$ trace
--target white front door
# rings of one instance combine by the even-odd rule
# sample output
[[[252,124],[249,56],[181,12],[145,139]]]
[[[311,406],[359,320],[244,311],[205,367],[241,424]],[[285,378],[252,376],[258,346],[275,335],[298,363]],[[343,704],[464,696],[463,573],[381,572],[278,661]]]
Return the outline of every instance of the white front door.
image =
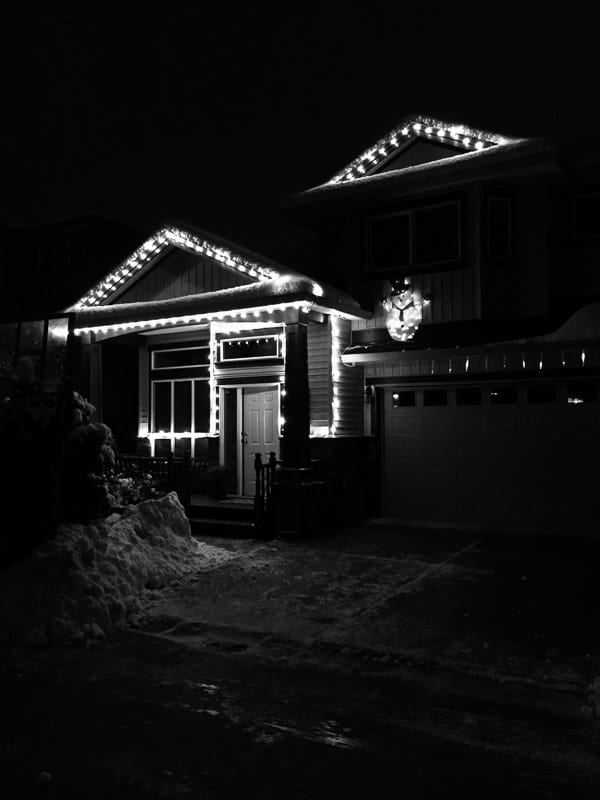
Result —
[[[279,401],[277,387],[248,387],[243,389],[243,407],[241,440],[242,444],[243,494],[247,496],[255,495],[255,472],[254,461],[256,453],[260,453],[264,464],[268,459],[270,452],[275,452],[276,457],[279,458]]]

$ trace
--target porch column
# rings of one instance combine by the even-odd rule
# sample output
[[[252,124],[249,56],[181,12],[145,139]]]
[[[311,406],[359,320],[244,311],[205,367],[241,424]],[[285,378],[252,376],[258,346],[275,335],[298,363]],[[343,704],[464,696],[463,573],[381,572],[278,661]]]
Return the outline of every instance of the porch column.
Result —
[[[282,449],[282,457],[283,467],[295,469],[309,466],[310,462],[309,440],[310,422],[308,370],[307,335],[307,324],[297,320],[286,323],[285,335],[286,342],[285,385],[286,393],[284,397],[283,408],[285,423],[283,430]]]

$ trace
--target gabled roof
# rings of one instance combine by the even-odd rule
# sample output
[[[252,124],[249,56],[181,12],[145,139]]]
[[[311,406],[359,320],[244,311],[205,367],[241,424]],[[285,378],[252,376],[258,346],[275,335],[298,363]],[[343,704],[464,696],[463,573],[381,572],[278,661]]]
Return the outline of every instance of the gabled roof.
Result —
[[[455,151],[470,153],[497,147],[522,140],[472,128],[465,125],[447,122],[421,115],[414,115],[404,119],[402,122],[332,177],[327,183],[332,184],[344,183],[372,175],[382,169],[400,153],[418,139],[451,147]],[[456,152],[448,154],[454,156]]]
[[[165,225],[148,238],[139,248],[95,285],[68,310],[111,304],[158,261],[168,248],[176,247],[188,252],[204,256],[214,261],[223,268],[242,273],[253,281],[265,281],[280,278],[284,275],[297,275],[294,271],[229,241],[195,227],[175,223]]]
[[[167,225],[156,232],[134,253],[87,293],[70,311],[74,311],[78,332],[117,332],[202,323],[237,318],[260,317],[262,313],[284,312],[288,308],[296,308],[304,311],[333,312],[348,318],[366,318],[371,316],[347,293],[313,280],[309,277],[223,239],[191,226]],[[155,264],[169,247],[176,247],[205,256],[224,268],[243,273],[251,281],[242,285],[196,294],[188,294],[167,299],[132,302],[118,301],[128,287]]]

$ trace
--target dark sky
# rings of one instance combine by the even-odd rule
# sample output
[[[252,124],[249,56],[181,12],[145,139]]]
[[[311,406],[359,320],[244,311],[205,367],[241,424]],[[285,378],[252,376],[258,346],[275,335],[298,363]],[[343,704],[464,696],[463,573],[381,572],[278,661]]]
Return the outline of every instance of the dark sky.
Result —
[[[4,12],[0,36],[3,111],[0,144],[2,164],[1,219],[18,224],[39,224],[91,212],[148,230],[168,218],[184,219],[281,258],[285,241],[294,243],[293,231],[275,217],[274,210],[288,194],[322,182],[411,111],[512,134],[593,135],[600,122],[598,103],[598,13],[569,6],[571,16],[552,16],[543,4],[432,3],[279,4],[276,17],[254,4],[221,4],[212,9],[201,2],[182,10],[166,4],[159,14],[149,4],[111,9],[99,4],[81,4],[80,13],[68,13],[53,4]]]

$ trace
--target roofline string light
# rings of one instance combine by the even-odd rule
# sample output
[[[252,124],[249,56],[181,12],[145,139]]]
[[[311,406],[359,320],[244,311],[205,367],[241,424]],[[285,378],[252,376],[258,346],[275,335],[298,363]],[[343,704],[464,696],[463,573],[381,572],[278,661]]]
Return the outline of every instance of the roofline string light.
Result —
[[[462,147],[467,151],[479,151],[491,147],[508,143],[508,139],[495,134],[480,131],[461,125],[450,124],[430,118],[420,116],[398,126],[360,155],[342,170],[334,175],[327,183],[333,184],[352,181],[370,174],[385,160],[396,153],[401,147],[414,137],[421,137],[431,140]]]
[[[310,301],[303,300],[284,303],[278,303],[248,308],[188,315],[127,322],[111,323],[79,327],[74,330],[75,335],[91,333],[99,333],[120,332],[128,330],[151,328],[151,329],[211,322],[224,322],[226,317],[245,319],[250,318],[259,318],[262,313],[271,314],[289,309],[297,309],[304,313],[308,313],[315,304]]]
[[[76,308],[101,305],[135,275],[137,274],[170,245],[175,245],[185,250],[209,257],[228,267],[259,281],[264,281],[282,277],[279,272],[242,256],[225,247],[217,245],[195,234],[173,227],[165,227],[152,236],[126,260],[104,278],[76,303]]]

